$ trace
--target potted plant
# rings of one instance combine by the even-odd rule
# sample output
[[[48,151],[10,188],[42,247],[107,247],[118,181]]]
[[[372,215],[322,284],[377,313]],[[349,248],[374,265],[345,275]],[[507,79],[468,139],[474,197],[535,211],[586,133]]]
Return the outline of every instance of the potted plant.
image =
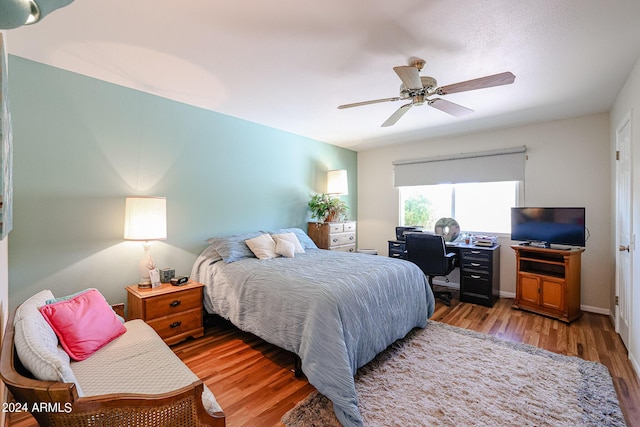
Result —
[[[310,210],[312,214],[312,218],[316,218],[320,223],[327,222],[337,222],[346,220],[349,209],[345,202],[341,200],[337,197],[333,197],[324,193],[313,195],[308,204]]]

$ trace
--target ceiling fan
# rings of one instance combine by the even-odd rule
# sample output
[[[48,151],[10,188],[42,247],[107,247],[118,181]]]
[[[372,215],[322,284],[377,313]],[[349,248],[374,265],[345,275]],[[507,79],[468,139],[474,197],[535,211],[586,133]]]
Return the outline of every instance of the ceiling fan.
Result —
[[[457,117],[461,117],[471,114],[473,110],[438,97],[429,99],[432,95],[443,95],[509,84],[514,83],[515,77],[510,71],[439,87],[435,78],[426,76],[420,76],[419,73],[425,65],[424,59],[413,59],[410,65],[404,66],[397,66],[393,68],[402,82],[400,89],[400,96],[346,104],[338,106],[338,109],[342,109],[377,103],[402,100],[410,100],[410,102],[399,107],[381,126],[386,127],[394,125],[412,106],[418,106],[426,103],[430,106]]]

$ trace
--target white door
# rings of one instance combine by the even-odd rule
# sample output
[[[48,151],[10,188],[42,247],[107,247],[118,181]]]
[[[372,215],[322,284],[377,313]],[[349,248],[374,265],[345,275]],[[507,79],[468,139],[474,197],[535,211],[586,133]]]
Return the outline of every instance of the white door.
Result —
[[[631,118],[629,114],[622,122],[616,132],[616,146],[617,150],[616,173],[617,200],[616,213],[617,254],[616,261],[616,294],[618,298],[618,303],[615,308],[616,330],[620,335],[628,350],[630,336],[629,332],[631,301],[632,270],[631,253],[634,249],[633,244],[631,220],[632,216],[631,193],[631,181],[632,177],[631,168],[632,163],[631,154]]]

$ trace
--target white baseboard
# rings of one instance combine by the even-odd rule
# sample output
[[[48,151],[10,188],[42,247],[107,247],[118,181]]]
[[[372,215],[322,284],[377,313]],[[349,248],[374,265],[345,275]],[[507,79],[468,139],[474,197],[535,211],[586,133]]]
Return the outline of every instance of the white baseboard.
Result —
[[[640,376],[640,365],[636,359],[633,354],[629,353],[629,359],[633,368],[634,368],[636,375]]]
[[[598,307],[583,305],[580,306],[580,307],[582,311],[590,312],[598,314],[602,314],[604,315],[611,316],[611,312],[610,309],[609,309]]]

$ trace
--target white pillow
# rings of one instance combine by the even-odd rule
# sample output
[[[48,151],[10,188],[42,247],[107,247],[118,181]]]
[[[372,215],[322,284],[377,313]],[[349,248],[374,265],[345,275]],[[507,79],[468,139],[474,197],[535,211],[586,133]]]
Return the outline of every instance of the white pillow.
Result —
[[[82,396],[82,391],[70,367],[70,357],[58,344],[58,338],[41,313],[39,307],[44,306],[47,300],[53,299],[54,295],[48,290],[43,290],[28,299],[17,309],[14,320],[15,333],[14,337],[15,347],[21,362],[37,379],[45,381],[59,381],[69,383],[76,383],[78,394]]]
[[[246,240],[245,241],[246,244],[256,257],[260,259],[269,259],[277,257],[276,250],[276,244],[272,237],[268,234],[262,234],[260,236]]]
[[[288,241],[294,244],[295,252],[296,253],[303,253],[305,252],[298,238],[295,233],[291,232],[287,232],[289,233],[275,234],[271,235],[275,240],[280,239]]]
[[[281,238],[275,237],[276,247],[275,251],[277,255],[280,255],[289,258],[293,258],[295,253],[295,245],[291,242]]]

